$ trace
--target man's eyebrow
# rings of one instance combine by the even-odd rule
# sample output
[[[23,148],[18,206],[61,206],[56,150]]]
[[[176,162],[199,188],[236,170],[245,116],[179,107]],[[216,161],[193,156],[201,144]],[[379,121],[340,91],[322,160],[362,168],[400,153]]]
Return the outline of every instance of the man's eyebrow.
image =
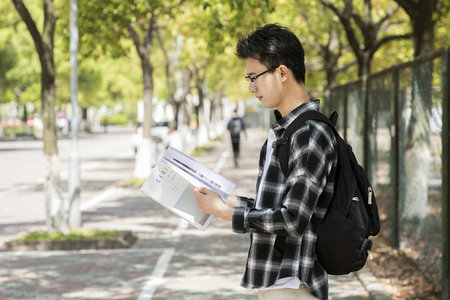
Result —
[[[255,72],[251,72],[246,74],[249,76],[257,73],[255,73]]]

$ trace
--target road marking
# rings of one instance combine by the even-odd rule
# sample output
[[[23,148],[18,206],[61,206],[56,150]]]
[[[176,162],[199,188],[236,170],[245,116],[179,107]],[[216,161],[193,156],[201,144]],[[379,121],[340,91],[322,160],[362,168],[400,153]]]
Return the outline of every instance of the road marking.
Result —
[[[223,167],[224,166],[229,154],[229,153],[228,149],[221,154],[221,156],[218,161],[214,169],[215,172],[218,173],[220,172]]]
[[[159,258],[154,270],[151,275],[140,294],[137,300],[151,300],[154,293],[157,289],[163,282],[163,278],[166,271],[174,254],[175,250],[174,248],[167,248]],[[171,236],[175,238],[181,237],[187,227],[188,227],[189,223],[183,219],[181,219],[176,229],[172,232]],[[215,166],[214,172],[219,173],[225,164],[227,158],[228,158],[229,151],[224,151]]]
[[[175,248],[167,248],[160,257],[157,262],[155,268],[152,273],[149,279],[146,283],[137,300],[148,300],[152,299],[154,293],[158,287],[163,281],[163,277],[175,251]]]
[[[113,196],[117,196],[120,192],[121,190],[114,187],[110,187],[98,195],[94,197],[80,205],[80,207],[81,211],[82,211],[86,210],[100,202],[108,198]]]
[[[183,233],[188,226],[189,224],[186,220],[182,219],[181,219],[178,224],[177,228],[172,232],[171,237],[176,238],[177,238],[181,237]]]

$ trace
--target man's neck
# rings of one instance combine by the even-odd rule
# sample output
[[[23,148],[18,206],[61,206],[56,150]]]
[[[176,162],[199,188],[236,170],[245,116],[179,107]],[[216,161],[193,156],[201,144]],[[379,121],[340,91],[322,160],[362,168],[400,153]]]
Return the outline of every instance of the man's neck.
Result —
[[[302,83],[300,84],[295,81],[294,82],[286,83],[289,85],[285,87],[285,92],[283,96],[283,101],[278,105],[277,109],[283,117],[290,112],[302,104],[309,101],[309,97],[304,84]]]

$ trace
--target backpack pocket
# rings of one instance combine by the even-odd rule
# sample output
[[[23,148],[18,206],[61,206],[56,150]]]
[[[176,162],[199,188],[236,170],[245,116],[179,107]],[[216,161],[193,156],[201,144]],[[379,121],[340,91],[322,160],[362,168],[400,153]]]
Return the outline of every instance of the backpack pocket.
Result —
[[[317,229],[316,254],[319,261],[328,274],[335,275],[341,275],[360,270],[364,265],[367,259],[368,253],[366,247],[372,242],[367,239],[365,231],[359,227],[356,223],[344,216],[338,213],[333,213],[328,216],[324,223],[320,224]]]
[[[347,218],[354,221],[355,225],[355,226],[359,226],[360,228],[367,232],[369,224],[369,219],[367,213],[366,207],[364,203],[365,200],[363,196],[362,198],[361,192],[357,188],[350,204],[347,216]]]

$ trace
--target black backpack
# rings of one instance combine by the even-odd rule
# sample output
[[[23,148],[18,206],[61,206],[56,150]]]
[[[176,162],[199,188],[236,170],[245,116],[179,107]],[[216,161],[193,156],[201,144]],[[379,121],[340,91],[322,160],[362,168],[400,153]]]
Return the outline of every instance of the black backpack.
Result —
[[[241,124],[241,120],[237,118],[233,118],[230,122],[229,127],[230,128],[228,128],[231,134],[237,136],[235,135],[240,135],[240,133],[242,129]]]
[[[329,119],[319,112],[312,110],[303,113],[286,129],[283,135],[275,144],[279,149],[279,160],[283,173],[287,178],[288,172],[288,166],[290,137],[306,120],[316,120],[326,123],[333,130],[337,143],[338,161],[333,196],[323,220],[321,222],[314,214],[312,220],[313,227],[317,235],[316,248],[316,255],[323,268],[331,275],[341,275],[360,270],[365,264],[372,246],[372,242],[368,237],[378,235],[380,228],[378,210],[374,192],[372,187],[364,170],[358,163],[352,149],[340,136],[335,128],[338,115],[335,111]]]

